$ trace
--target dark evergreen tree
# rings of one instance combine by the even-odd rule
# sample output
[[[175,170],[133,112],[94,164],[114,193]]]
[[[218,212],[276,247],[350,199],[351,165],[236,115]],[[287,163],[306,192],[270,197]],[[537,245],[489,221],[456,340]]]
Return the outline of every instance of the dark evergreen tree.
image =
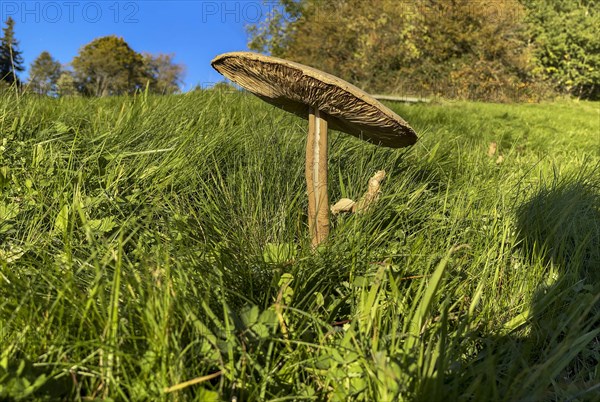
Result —
[[[0,80],[8,82],[10,84],[15,83],[20,84],[20,83],[17,73],[24,71],[22,53],[19,49],[19,44],[14,35],[14,20],[9,16],[3,29],[3,35],[0,39]]]

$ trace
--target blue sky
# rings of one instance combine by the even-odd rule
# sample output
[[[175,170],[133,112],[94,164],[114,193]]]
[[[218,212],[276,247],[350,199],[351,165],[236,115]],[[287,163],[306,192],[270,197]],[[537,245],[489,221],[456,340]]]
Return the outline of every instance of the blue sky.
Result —
[[[139,52],[162,53],[172,53],[176,55],[175,61],[186,66],[185,91],[198,84],[206,86],[223,79],[220,75],[210,67],[210,60],[219,53],[247,49],[246,25],[257,21],[275,5],[274,1],[252,0],[174,0],[111,0],[79,1],[75,0],[39,1],[12,1],[0,0],[0,19],[4,22],[10,15],[15,21],[15,36],[19,40],[27,68],[42,51],[47,50],[63,64],[71,61],[81,47],[98,37],[114,34],[123,37],[133,49]],[[21,75],[22,79],[28,76],[26,72]]]

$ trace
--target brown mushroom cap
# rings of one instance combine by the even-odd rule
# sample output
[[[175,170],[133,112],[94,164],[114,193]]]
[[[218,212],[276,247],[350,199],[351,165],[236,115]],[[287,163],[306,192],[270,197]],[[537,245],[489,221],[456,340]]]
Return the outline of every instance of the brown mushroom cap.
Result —
[[[331,128],[348,133],[375,144],[396,148],[412,145],[417,141],[416,133],[402,118],[365,92],[351,84],[334,76],[311,67],[282,59],[250,52],[230,52],[218,56],[210,63],[216,70],[229,79],[269,103],[303,118],[307,120],[309,106],[317,109],[328,115],[327,120]]]

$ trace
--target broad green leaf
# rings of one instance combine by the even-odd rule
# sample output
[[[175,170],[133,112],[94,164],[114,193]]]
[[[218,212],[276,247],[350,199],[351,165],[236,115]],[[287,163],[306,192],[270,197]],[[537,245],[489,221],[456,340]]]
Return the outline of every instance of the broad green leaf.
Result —
[[[250,328],[252,326],[257,322],[259,315],[259,310],[258,306],[254,305],[250,306],[247,306],[241,311],[240,316],[241,319],[246,328]]]
[[[116,227],[116,222],[114,221],[114,217],[110,216],[105,218],[99,219],[88,220],[88,224],[92,230],[98,231],[104,233],[109,232]]]
[[[284,243],[280,244],[274,243],[267,243],[263,251],[263,255],[264,261],[268,263],[279,264],[283,263],[288,262],[294,259],[296,255],[296,248],[294,244],[290,243]]]
[[[67,233],[69,220],[69,216],[70,208],[66,203],[61,209],[55,220],[54,229],[54,233],[62,235],[66,235]]]

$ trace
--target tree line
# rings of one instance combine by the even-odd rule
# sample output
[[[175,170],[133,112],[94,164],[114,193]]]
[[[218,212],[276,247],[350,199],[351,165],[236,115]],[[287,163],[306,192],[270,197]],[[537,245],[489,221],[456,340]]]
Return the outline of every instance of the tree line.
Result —
[[[481,0],[278,0],[279,5],[260,22],[249,27],[250,48],[317,67],[355,83],[367,91],[499,101],[534,100],[557,94],[568,94],[579,98],[600,99],[600,11],[595,0],[560,1],[554,0],[507,0],[490,2]]]
[[[108,36],[98,38],[81,48],[75,58],[66,67],[45,50],[31,63],[28,81],[23,83],[18,76],[25,70],[23,56],[14,32],[15,21],[9,17],[2,28],[3,34],[0,40],[0,86],[16,85],[24,90],[47,96],[71,96],[75,95],[96,96],[104,96],[128,94],[147,89],[152,93],[171,94],[179,91],[184,72],[184,66],[174,62],[174,54],[161,54],[139,53],[132,49],[122,37]]]

